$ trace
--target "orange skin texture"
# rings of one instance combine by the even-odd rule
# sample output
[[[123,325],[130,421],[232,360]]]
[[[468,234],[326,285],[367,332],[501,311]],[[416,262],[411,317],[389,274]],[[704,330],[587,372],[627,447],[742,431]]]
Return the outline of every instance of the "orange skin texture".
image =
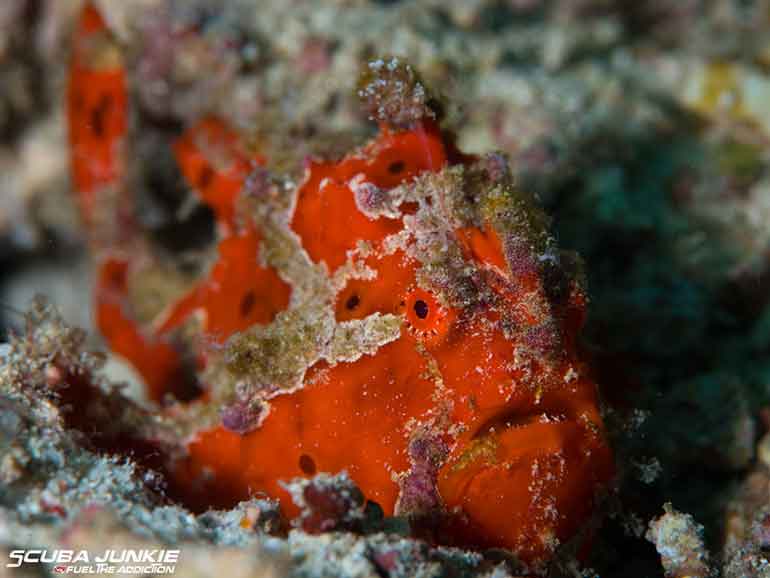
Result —
[[[71,152],[71,171],[74,188],[77,192],[83,218],[88,224],[94,219],[94,204],[100,192],[106,187],[122,183],[124,167],[122,146],[127,127],[128,109],[125,74],[119,52],[114,44],[98,11],[89,3],[83,9],[76,31],[66,97],[66,105]]]
[[[198,193],[201,200],[212,208],[216,215],[219,223],[231,232],[235,227],[235,203],[245,180],[254,165],[264,165],[264,158],[258,155],[249,156],[241,145],[238,135],[219,119],[210,117],[201,120],[174,143],[173,148],[177,160],[185,178]]]
[[[70,68],[66,99],[70,152],[70,160],[73,185],[85,224],[94,227],[100,217],[97,211],[99,197],[111,189],[120,195],[125,168],[124,143],[127,129],[128,105],[125,72],[119,52],[100,13],[88,2],[82,10],[76,31]],[[113,351],[132,361],[144,378],[151,398],[158,399],[169,390],[169,384],[180,381],[181,365],[177,352],[167,343],[153,339],[144,334],[124,310],[129,264],[126,258],[118,254],[101,255],[96,285],[96,323]]]
[[[257,231],[250,229],[242,233],[224,238],[218,246],[219,258],[212,268],[208,278],[199,284],[185,296],[175,303],[159,329],[162,334],[182,324],[190,315],[200,312],[204,315],[203,328],[205,334],[221,344],[231,335],[244,330],[255,324],[266,324],[273,320],[276,314],[288,307],[290,287],[282,281],[274,270],[260,266],[258,260],[260,238]]]
[[[255,155],[249,157],[240,145],[237,135],[219,119],[208,117],[194,125],[173,144],[175,157],[183,174],[202,201],[213,209],[220,225],[221,239],[218,246],[218,257],[207,277],[174,304],[156,325],[159,333],[163,334],[178,327],[194,314],[202,316],[202,329],[207,338],[221,344],[232,335],[256,324],[266,324],[272,321],[277,313],[287,308],[291,290],[273,269],[261,266],[259,260],[260,234],[252,224],[240,226],[236,221],[235,203],[245,180],[253,166],[264,163],[262,157]]]
[[[231,506],[256,494],[279,498],[287,516],[294,518],[299,512],[281,483],[293,478],[346,470],[368,498],[378,503],[387,515],[397,512],[402,481],[413,466],[409,442],[428,429],[447,447],[433,480],[444,509],[440,541],[473,546],[510,548],[524,561],[539,563],[551,556],[554,540],[567,541],[590,515],[595,494],[613,475],[612,456],[604,435],[594,383],[578,353],[576,339],[585,315],[585,296],[575,287],[565,301],[550,308],[537,267],[510,263],[503,237],[492,223],[456,229],[454,239],[499,304],[460,310],[417,282],[421,264],[404,250],[386,251],[382,241],[403,229],[402,218],[372,218],[359,210],[349,182],[359,175],[384,191],[426,172],[436,172],[461,158],[433,122],[423,122],[399,133],[382,126],[378,137],[361,150],[337,162],[310,161],[298,191],[290,225],[312,262],[325,264],[331,274],[344,264],[361,240],[373,249],[363,260],[377,274],[374,280],[349,279],[333,302],[337,322],[362,319],[374,313],[398,315],[403,319],[399,337],[355,361],[332,364],[321,360],[307,368],[303,388],[267,399],[268,412],[256,429],[241,434],[219,426],[199,433],[187,444],[187,456],[168,467],[174,495],[195,509]],[[256,324],[266,325],[289,306],[291,289],[274,270],[259,261],[261,234],[254,223],[239,222],[235,203],[250,168],[265,159],[245,152],[236,133],[218,119],[206,118],[172,144],[181,172],[202,200],[214,210],[220,226],[219,257],[210,272],[148,328],[137,326],[127,306],[127,277],[131,272],[131,259],[111,251],[102,258],[95,303],[98,325],[110,348],[129,360],[144,377],[150,398],[157,400],[172,392],[183,363],[168,336],[194,315],[202,317],[201,337],[218,344]],[[119,185],[123,162],[118,152],[126,130],[123,70],[89,68],[76,48],[70,75],[68,102],[74,183],[87,221],[100,186]],[[525,337],[505,335],[500,323],[503,313],[525,328],[536,330],[548,321],[559,338],[557,355],[530,356],[523,365],[514,363],[518,351],[531,347]],[[96,134],[83,124],[92,113],[75,104],[76,96],[92,108],[107,93],[124,108],[109,112],[108,130]],[[106,31],[94,8],[85,7],[76,45]],[[413,214],[417,207],[404,206],[403,214]]]
[[[359,211],[346,181],[363,172],[368,182],[385,189],[391,188],[424,171],[436,171],[446,164],[447,154],[436,127],[432,125],[420,125],[410,132],[394,133],[383,125],[379,138],[368,146],[358,155],[350,156],[337,163],[313,162],[309,169],[309,175],[299,190],[297,204],[290,227],[302,237],[304,247],[313,261],[323,261],[332,272],[345,262],[347,251],[354,249],[358,241],[378,242],[403,228],[399,220],[384,218],[373,220]],[[320,186],[326,179],[328,184]]]

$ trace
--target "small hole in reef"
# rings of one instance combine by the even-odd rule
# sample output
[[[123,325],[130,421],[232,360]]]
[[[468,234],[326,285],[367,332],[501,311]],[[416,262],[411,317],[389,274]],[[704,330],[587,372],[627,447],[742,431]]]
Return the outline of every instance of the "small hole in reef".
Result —
[[[360,299],[358,295],[354,294],[350,296],[346,302],[346,307],[348,310],[352,310],[356,308],[360,303]]]
[[[250,314],[254,307],[256,303],[256,297],[254,291],[250,291],[243,296],[240,305],[240,312],[242,317],[246,317]]]
[[[299,467],[303,473],[309,476],[315,475],[316,471],[316,465],[314,461],[311,457],[306,454],[302,454],[299,458]]]
[[[404,169],[406,164],[402,161],[393,161],[388,167],[389,172],[392,174],[396,174],[401,173]]]
[[[424,319],[428,316],[429,310],[427,303],[423,300],[417,300],[414,304],[413,308],[416,314],[420,319]]]
[[[152,129],[147,131],[147,137],[137,140],[136,158],[142,158],[141,169],[136,176],[136,185],[134,214],[142,228],[149,233],[154,245],[152,249],[170,253],[169,258],[179,265],[180,271],[198,272],[204,270],[207,264],[205,251],[216,241],[217,231],[214,211],[202,202],[191,208],[189,204],[191,191],[168,142],[176,136],[176,131],[156,130],[153,125]]]
[[[384,517],[384,512],[381,506],[376,502],[371,500],[367,500],[365,504],[365,515],[367,519],[378,521],[382,520]]]

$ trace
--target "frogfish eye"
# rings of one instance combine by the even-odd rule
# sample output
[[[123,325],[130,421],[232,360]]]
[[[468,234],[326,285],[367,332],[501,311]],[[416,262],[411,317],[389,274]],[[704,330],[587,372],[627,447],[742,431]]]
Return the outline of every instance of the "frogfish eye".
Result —
[[[428,345],[436,344],[443,340],[448,332],[455,315],[452,308],[442,304],[433,293],[419,287],[411,286],[401,301],[399,309],[405,316],[405,323],[407,330],[419,340]]]

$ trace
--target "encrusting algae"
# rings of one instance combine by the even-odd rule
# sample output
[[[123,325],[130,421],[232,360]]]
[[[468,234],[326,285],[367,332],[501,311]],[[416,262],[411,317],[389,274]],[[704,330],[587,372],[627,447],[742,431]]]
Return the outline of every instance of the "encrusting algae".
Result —
[[[371,62],[359,91],[380,132],[375,139],[339,160],[308,160],[302,181],[296,186],[268,174],[269,158],[245,145],[246,140],[219,118],[204,118],[169,145],[188,185],[215,214],[218,236],[217,254],[207,273],[147,324],[133,316],[129,285],[141,277],[142,233],[132,219],[132,195],[124,178],[127,164],[127,79],[117,49],[96,9],[85,6],[74,51],[68,96],[72,171],[85,222],[89,225],[99,269],[95,305],[98,326],[110,348],[135,366],[168,423],[179,422],[180,448],[160,460],[170,496],[197,510],[230,506],[257,494],[279,499],[286,517],[297,519],[301,509],[290,498],[290,480],[346,471],[367,501],[377,503],[386,515],[406,516],[430,539],[450,545],[508,548],[527,563],[542,563],[578,531],[590,515],[595,496],[613,477],[612,455],[604,435],[595,386],[576,341],[585,317],[586,301],[576,257],[559,251],[548,231],[549,221],[532,197],[515,188],[504,159],[494,155],[476,159],[460,153],[440,127],[432,99],[412,69],[395,57]]]

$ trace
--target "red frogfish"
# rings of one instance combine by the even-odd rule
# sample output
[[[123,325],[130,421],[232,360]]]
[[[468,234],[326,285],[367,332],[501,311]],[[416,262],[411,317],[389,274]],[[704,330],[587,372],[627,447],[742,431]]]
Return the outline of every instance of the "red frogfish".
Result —
[[[169,145],[189,187],[211,208],[218,222],[217,254],[207,272],[147,323],[133,316],[130,283],[141,282],[141,266],[132,255],[142,231],[131,223],[132,196],[124,181],[127,161],[127,77],[120,56],[98,11],[85,7],[73,54],[68,99],[73,180],[84,218],[92,232],[99,271],[95,306],[98,326],[110,348],[136,367],[147,385],[148,398],[161,402],[179,393],[184,374],[194,371],[198,397],[158,410],[207,416],[186,429],[178,452],[167,460],[166,474],[177,498],[195,508],[226,507],[257,494],[279,499],[287,518],[299,514],[284,484],[294,478],[346,471],[365,495],[387,514],[432,521],[438,541],[466,546],[507,548],[527,562],[542,562],[581,528],[614,473],[595,386],[577,343],[587,304],[577,257],[559,250],[548,230],[549,220],[532,196],[518,189],[502,156],[463,156],[430,113],[381,126],[375,139],[337,160],[309,159],[298,182],[268,176],[269,159],[246,146],[243,137],[218,118],[205,117]],[[394,73],[401,65],[381,61],[371,69]],[[115,222],[133,233],[114,234]]]

